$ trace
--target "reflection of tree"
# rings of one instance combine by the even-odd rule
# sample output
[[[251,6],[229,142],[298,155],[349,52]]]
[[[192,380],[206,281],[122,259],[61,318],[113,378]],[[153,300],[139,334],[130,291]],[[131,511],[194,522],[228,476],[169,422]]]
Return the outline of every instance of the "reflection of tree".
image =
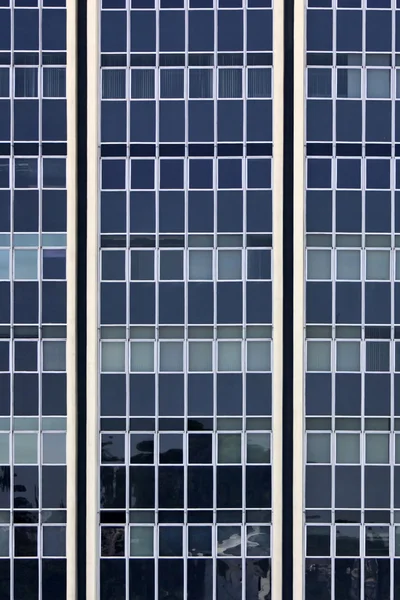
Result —
[[[270,559],[266,558],[264,559],[248,559],[246,562],[246,600],[271,600],[271,576]]]
[[[102,556],[124,556],[124,528],[120,527],[103,527],[101,532],[101,536]]]
[[[307,559],[306,563],[306,596],[308,600],[330,600],[331,596],[331,564],[330,559]]]

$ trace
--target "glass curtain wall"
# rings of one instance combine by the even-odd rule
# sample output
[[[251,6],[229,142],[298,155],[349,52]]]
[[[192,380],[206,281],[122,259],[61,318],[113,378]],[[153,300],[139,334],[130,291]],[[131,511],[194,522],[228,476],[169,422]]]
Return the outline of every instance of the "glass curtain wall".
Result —
[[[102,0],[100,19],[100,140],[99,255],[100,349],[99,396],[101,465],[99,474],[100,548],[100,598],[145,600],[168,597],[192,600],[270,599],[271,480],[272,274],[272,9],[270,0],[215,0],[131,0]]]
[[[336,0],[308,0],[306,11],[306,105],[306,212],[305,443],[305,598],[309,600],[380,599],[400,599],[400,482],[399,459],[400,406],[399,402],[400,296],[399,280],[400,214],[398,143],[400,139],[398,93],[400,57],[399,4],[388,0]]]
[[[6,600],[46,600],[66,598],[66,304],[66,9],[64,0],[1,0],[0,5],[0,596]]]

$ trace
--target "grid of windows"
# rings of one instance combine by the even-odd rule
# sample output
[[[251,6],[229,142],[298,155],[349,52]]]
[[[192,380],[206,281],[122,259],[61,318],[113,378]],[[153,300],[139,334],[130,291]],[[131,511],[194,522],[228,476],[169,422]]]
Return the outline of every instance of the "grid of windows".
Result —
[[[270,598],[272,319],[272,83],[272,13],[270,0],[250,0],[246,7],[236,0],[189,0],[131,1],[102,0],[100,54],[101,75],[100,160],[100,342],[100,597],[145,600],[164,597],[210,600]]]
[[[6,600],[66,598],[66,355],[66,13],[64,0],[0,0],[0,596]]]
[[[305,485],[305,599],[381,598],[386,600],[400,598],[399,525],[400,520],[399,437],[400,426],[398,397],[399,385],[400,312],[399,295],[400,202],[399,191],[399,118],[400,4],[390,0],[308,0],[307,20],[306,127],[306,264]]]

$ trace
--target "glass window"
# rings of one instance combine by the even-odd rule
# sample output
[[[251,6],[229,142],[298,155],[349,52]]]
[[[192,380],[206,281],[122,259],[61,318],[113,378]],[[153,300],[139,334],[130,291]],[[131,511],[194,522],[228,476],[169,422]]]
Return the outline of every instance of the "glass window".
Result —
[[[65,526],[43,526],[43,556],[48,557],[64,557],[66,554],[66,530]]]
[[[247,371],[271,371],[271,345],[269,341],[247,341]]]
[[[49,433],[47,432],[42,434],[42,440],[43,446],[42,450],[43,454],[43,463],[48,464],[66,464],[66,433]]]
[[[218,341],[218,371],[241,371],[241,342],[237,341],[227,342]]]
[[[330,437],[331,437],[329,433],[307,433],[307,463],[329,463],[331,459],[331,444]]]
[[[390,98],[390,69],[367,69],[367,97],[372,99],[381,98]]]
[[[160,371],[183,371],[183,342],[168,342],[164,341],[160,343]]]
[[[38,68],[15,68],[15,97],[37,97],[38,93]]]
[[[374,250],[366,250],[366,280],[386,280],[390,279],[390,251]]]
[[[131,342],[131,371],[136,372],[150,372],[154,371],[154,342]]]
[[[125,368],[125,346],[124,342],[103,342],[101,346],[101,368],[102,372],[123,372]]]
[[[220,98],[242,98],[242,69],[227,69],[218,69],[219,79],[219,88],[218,92]]]
[[[218,462],[224,464],[241,463],[241,434],[218,434]]]
[[[366,433],[366,463],[385,464],[389,464],[389,434],[370,434]]]
[[[332,71],[331,69],[317,68],[308,68],[308,97],[313,98],[327,98],[331,97],[331,83]]]
[[[154,538],[153,527],[143,526],[139,525],[135,525],[130,527],[130,557],[137,557],[139,556],[144,557],[149,557],[153,556],[154,549],[153,548]]]
[[[189,371],[212,371],[212,342],[206,342],[191,341],[189,344]]]
[[[9,270],[9,259],[10,251],[7,249],[0,249],[0,279],[9,279],[10,275]]]
[[[66,68],[43,68],[43,97],[51,97],[56,98],[60,97],[65,98],[66,96]]]
[[[38,277],[38,252],[36,249],[34,250],[16,249],[14,252],[14,275],[15,279],[21,280],[26,279],[36,280]]]
[[[0,557],[9,557],[10,555],[10,545],[9,526],[4,525],[0,525]]]
[[[14,433],[14,462],[17,464],[38,464],[38,435],[35,433]]]
[[[242,254],[240,250],[218,250],[218,279],[226,280],[227,279],[232,280],[237,279],[241,279],[242,265]]]
[[[337,69],[337,98],[361,98],[361,69]]]
[[[247,72],[248,74],[248,98],[267,98],[271,97],[271,69],[263,68],[249,68]]]
[[[126,81],[126,71],[121,69],[102,69],[102,99],[122,99],[126,97],[125,87]]]
[[[271,461],[271,434],[264,432],[260,433],[247,433],[247,463],[260,463],[269,464]]]
[[[183,98],[184,94],[184,69],[160,69],[160,98]]]
[[[210,69],[189,69],[189,98],[213,98],[213,71]]]
[[[9,433],[2,433],[4,432],[0,433],[0,464],[5,465],[9,464],[10,460],[9,443]]]
[[[189,250],[189,280],[212,280],[212,250]]]
[[[307,279],[331,279],[331,250],[307,250]]]
[[[360,435],[357,433],[337,433],[336,436],[336,462],[341,464],[352,463],[360,463]]]
[[[360,342],[355,341],[353,342],[337,342],[336,346],[337,356],[337,371],[360,371]]]
[[[43,371],[66,371],[66,341],[43,341]]]
[[[9,84],[10,76],[10,69],[8,68],[2,68],[4,67],[0,68],[0,97],[9,97],[10,93],[10,88]]]
[[[307,341],[307,371],[331,371],[331,345],[329,341]]]
[[[360,280],[360,262],[361,254],[359,250],[337,250],[337,279],[342,280]]]
[[[131,252],[131,280],[154,280],[154,251],[150,250],[135,250]]]
[[[155,90],[154,79],[155,73],[154,69],[132,69],[131,74],[131,97],[134,99],[150,99],[154,98]]]

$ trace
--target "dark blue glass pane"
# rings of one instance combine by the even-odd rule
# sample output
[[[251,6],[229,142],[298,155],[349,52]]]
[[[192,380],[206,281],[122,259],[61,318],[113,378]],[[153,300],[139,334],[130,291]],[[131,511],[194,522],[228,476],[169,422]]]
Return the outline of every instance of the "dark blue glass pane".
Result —
[[[14,562],[14,587],[13,600],[22,600],[29,598],[32,600],[38,600],[39,596],[39,572],[38,574],[39,562],[37,559],[21,559]]]
[[[272,323],[272,289],[271,282],[247,282],[246,287],[246,317],[247,323]]]
[[[17,323],[30,324],[39,323],[38,304],[38,284],[35,282],[14,282],[14,321]]]
[[[100,600],[125,600],[126,577],[125,568],[125,561],[116,559],[100,559]]]
[[[59,600],[66,600],[66,560],[54,559],[43,559],[42,564],[42,600],[53,600],[55,595]]]
[[[184,231],[184,213],[185,209],[184,196],[183,192],[174,192],[164,191],[159,193],[159,224],[160,232],[176,233]]]
[[[247,51],[272,51],[272,11],[256,10],[247,12]]]
[[[218,11],[218,51],[238,51],[243,50],[243,15],[242,11]]]
[[[247,191],[247,232],[272,232],[272,194],[268,191]]]
[[[361,415],[361,375],[356,373],[337,373],[335,377],[336,386],[335,391],[335,414],[338,416],[356,416]]]
[[[366,48],[367,52],[391,52],[392,42],[392,15],[391,11],[377,10],[371,10],[366,12]]]
[[[327,373],[306,373],[306,412],[307,416],[320,415],[330,415],[332,410],[331,403],[331,389],[332,385],[331,380],[331,375]]]
[[[42,413],[45,415],[55,416],[60,415],[66,415],[66,375],[61,373],[42,373]]]
[[[219,188],[225,189],[232,188],[242,188],[242,160],[231,160],[218,160],[218,184]]]
[[[271,508],[271,466],[246,466],[246,504],[247,508]]]
[[[237,466],[229,467],[225,467],[217,466],[217,508],[238,508],[243,505],[242,498],[242,468]]]
[[[241,560],[235,559],[231,559],[227,560],[219,559],[217,561],[216,575],[217,579],[217,598],[221,598],[227,597],[231,600],[240,600],[242,597],[242,583],[243,577],[241,576],[242,570]]]
[[[185,139],[185,105],[183,101],[160,101],[160,141],[165,142],[183,142]]]
[[[361,323],[361,284],[357,282],[337,282],[336,285],[336,316],[335,314],[336,323],[341,324],[356,324]]]
[[[213,476],[212,467],[201,466],[203,467],[188,466],[188,508],[211,508],[213,504]]]
[[[212,375],[206,374],[188,374],[188,416],[210,416],[213,412],[213,379]]]
[[[307,32],[307,49],[309,52],[328,51],[332,51],[332,11],[330,10],[325,11],[319,10],[311,10],[307,12],[307,24],[306,28]]]
[[[358,189],[361,187],[361,159],[341,159],[337,161],[337,188]]]
[[[306,466],[306,507],[311,508],[327,508],[331,506],[331,495],[332,491],[331,476],[331,466]]]
[[[66,10],[42,10],[42,23],[41,27],[42,33],[42,50],[51,50],[55,51],[60,50],[66,50]]]
[[[357,52],[362,50],[362,11],[339,11],[337,13],[337,51]]]
[[[360,467],[356,466],[336,466],[335,471],[336,487],[335,500],[336,508],[359,508],[361,505],[361,476]]]
[[[0,282],[0,323],[10,323],[10,282]]]
[[[150,324],[155,323],[155,287],[153,283],[134,283],[130,285],[130,323],[137,324]]]
[[[43,110],[42,135],[44,141],[57,141],[66,140],[67,135],[66,130],[67,126],[66,109],[66,100],[43,100],[42,109]]]
[[[187,596],[188,600],[208,600],[212,597],[213,591],[213,565],[211,559],[198,560],[188,561],[187,586]]]
[[[10,100],[4,100],[0,99],[0,141],[10,141],[10,126],[11,122],[10,115]]]
[[[331,174],[332,164],[330,159],[308,159],[307,168],[307,188],[329,188],[332,186],[331,179]]]
[[[115,101],[103,101],[101,104],[101,142],[126,142],[126,103],[122,101],[119,102]]]
[[[189,161],[189,187],[197,189],[211,189],[213,186],[213,160],[193,160],[193,159]]]
[[[191,101],[189,103],[189,141],[194,142],[202,142],[213,141],[214,137],[214,103],[211,101]]]
[[[243,403],[242,394],[242,374],[220,374],[217,375],[217,414],[220,416],[230,416],[241,415],[243,410],[242,401]]]
[[[14,10],[14,50],[39,50],[39,10]]]
[[[155,375],[130,375],[130,416],[153,416],[155,413]]]
[[[184,283],[159,283],[159,320],[160,324],[173,324],[184,323]]]
[[[37,141],[39,138],[39,105],[37,100],[14,100],[14,139],[17,141]]]
[[[11,37],[10,14],[10,10],[1,10],[0,27],[0,50],[11,50]]]
[[[102,160],[102,180],[101,184],[103,189],[125,189],[125,161],[121,160]]]
[[[155,232],[155,197],[153,192],[132,192],[130,195],[130,232],[140,233]],[[125,219],[125,202],[123,208],[121,205],[121,225],[122,223],[122,210]]]
[[[130,596],[131,600],[154,600],[154,587],[155,583],[154,572],[154,559],[135,559],[129,561],[129,570]]]
[[[100,318],[102,324],[124,324],[126,321],[126,286],[122,283],[101,283],[101,314]]]
[[[126,52],[126,12],[122,11],[101,11],[101,52]]]
[[[306,319],[307,323],[332,323],[332,287],[331,283],[325,282],[324,283],[308,282],[306,286]]]
[[[367,232],[382,233],[391,231],[391,203],[390,192],[378,192],[371,191],[366,192],[365,207],[365,226]]]
[[[308,141],[332,141],[332,102],[323,100],[307,100],[307,119],[306,128]]]
[[[137,101],[135,102],[131,102],[130,107],[130,140],[133,142],[155,142],[155,102],[149,101]]]
[[[159,14],[160,20],[160,52],[183,52],[185,48],[185,13],[182,11],[169,11],[161,10]]]
[[[365,416],[390,416],[391,387],[390,378],[390,374],[385,374],[381,373],[377,374],[373,373],[365,373]]]
[[[66,282],[52,282],[48,281],[42,283],[42,321],[45,323],[66,323]]]
[[[307,191],[306,198],[306,230],[308,233],[317,232],[328,232],[332,231],[332,196],[331,192],[324,191]]]
[[[195,52],[198,51],[212,51],[214,48],[214,13],[211,11],[189,11],[189,51]]]
[[[390,283],[370,282],[365,283],[365,322],[369,324],[390,324],[391,316],[390,312],[391,306]]]
[[[234,191],[219,191],[217,199],[217,216],[218,232],[243,232],[243,197],[242,192]],[[225,186],[227,187],[234,187],[233,186]]]
[[[131,11],[131,52],[155,52],[156,46],[156,13],[151,11]]]
[[[247,100],[247,141],[268,141],[272,140],[272,101],[252,100]]]
[[[184,165],[184,160],[161,160],[160,163],[160,189],[183,189]]]
[[[336,230],[339,232],[361,232],[362,216],[362,201],[361,192],[347,191],[336,191]]]
[[[36,374],[18,373],[14,375],[14,390],[13,388],[14,396],[14,415],[19,416],[25,416],[38,415],[38,377]],[[27,395],[26,390],[29,390],[29,395]]]
[[[219,282],[217,285],[217,321],[219,324],[230,323],[241,323],[243,318],[242,312],[243,308],[242,295],[242,282]]]
[[[175,559],[159,559],[158,564],[158,598],[183,598],[183,560]]]
[[[391,101],[377,101],[367,100],[366,105],[366,141],[386,142],[391,141]]]
[[[66,508],[66,466],[42,466],[41,472],[42,492],[42,504],[43,508]]]
[[[361,141],[362,137],[362,105],[361,101],[345,100],[338,100],[336,103],[336,136],[338,141]]]
[[[251,373],[246,373],[246,416],[259,415],[271,415],[272,405],[272,399],[271,374]]]
[[[188,316],[190,324],[210,324],[214,322],[213,313],[213,283],[195,283],[189,282],[188,287]]]

